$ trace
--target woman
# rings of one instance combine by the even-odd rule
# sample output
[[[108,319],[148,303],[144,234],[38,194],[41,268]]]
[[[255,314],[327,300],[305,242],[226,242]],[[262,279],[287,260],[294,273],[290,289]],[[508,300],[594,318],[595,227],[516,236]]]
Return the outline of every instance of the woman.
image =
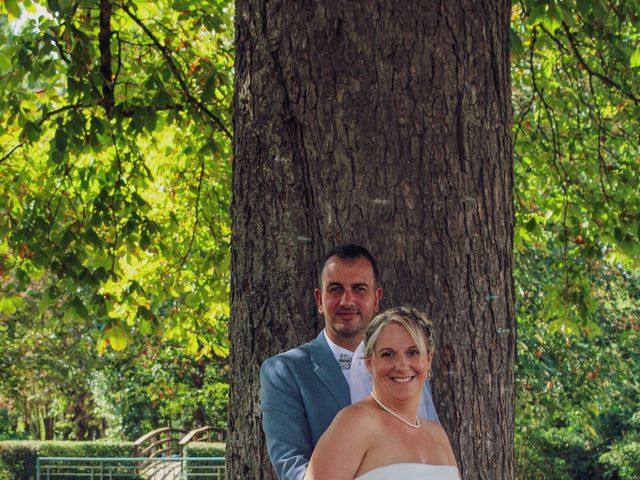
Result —
[[[431,323],[424,314],[411,307],[400,307],[387,310],[374,318],[365,334],[365,362],[372,378],[372,394],[364,400],[342,410],[320,439],[313,454],[304,480],[389,480],[399,478],[438,480],[457,480],[459,476],[453,452],[445,432],[437,423],[416,417],[423,385],[430,370],[434,349],[434,341]]]

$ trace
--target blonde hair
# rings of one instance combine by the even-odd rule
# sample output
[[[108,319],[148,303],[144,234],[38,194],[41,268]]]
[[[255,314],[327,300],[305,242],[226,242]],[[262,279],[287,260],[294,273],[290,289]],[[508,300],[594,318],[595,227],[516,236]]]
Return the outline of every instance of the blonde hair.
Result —
[[[435,343],[432,322],[423,312],[413,307],[407,306],[396,307],[391,308],[379,314],[374,318],[365,332],[364,341],[364,357],[367,358],[372,356],[375,345],[382,330],[391,323],[396,323],[404,327],[416,343],[416,345],[422,354],[427,353],[433,354],[435,350]]]

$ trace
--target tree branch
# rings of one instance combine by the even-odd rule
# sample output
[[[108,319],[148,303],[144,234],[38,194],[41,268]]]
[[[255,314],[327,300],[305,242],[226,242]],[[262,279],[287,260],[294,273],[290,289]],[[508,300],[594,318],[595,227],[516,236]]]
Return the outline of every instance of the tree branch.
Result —
[[[42,117],[38,122],[38,125],[42,125],[46,120],[53,116],[68,110],[74,109],[89,108],[94,105],[81,105],[79,101],[78,103],[64,106],[59,108],[45,113]]]
[[[113,131],[111,135],[115,153],[115,157],[118,169],[118,175],[114,185],[114,189],[111,198],[111,205],[110,205],[112,216],[114,231],[114,237],[112,249],[112,257],[111,274],[115,276],[116,251],[117,251],[119,236],[118,221],[116,209],[116,197],[121,183],[123,171],[122,170],[122,165],[119,151],[116,139]]]
[[[192,104],[206,116],[210,118],[218,127],[222,131],[230,138],[233,137],[231,133],[226,127],[220,118],[219,118],[208,109],[205,104],[193,96],[190,91],[186,81],[177,65],[176,64],[172,55],[168,48],[162,44],[149,28],[132,12],[126,4],[122,4],[122,9],[143,31],[152,41],[155,46],[161,53],[179,84],[180,88],[188,103]]]
[[[571,32],[569,27],[563,20],[562,24],[565,32],[570,43],[571,48],[578,61],[588,74],[597,78],[598,78],[611,87],[615,88],[622,94],[637,104],[640,104],[640,98],[625,90],[623,86],[619,84],[607,76],[593,69],[586,63],[577,46],[575,37]]]
[[[0,160],[0,164],[7,160],[17,149],[23,147],[23,144],[17,144],[4,155],[3,156]]]
[[[195,219],[189,244],[187,251],[182,258],[180,263],[178,267],[178,271],[182,270],[192,249],[195,238],[197,232],[197,228],[199,223],[199,208],[201,192],[205,171],[205,166],[204,161],[201,161],[200,172],[198,183],[195,210]]]
[[[183,111],[186,107],[180,104],[167,104],[169,105],[153,106],[148,106],[132,105],[128,108],[121,111],[122,116],[127,118],[132,117],[137,109],[141,108],[158,112],[161,111],[167,111],[171,110],[178,111]],[[38,125],[41,125],[47,120],[53,116],[68,110],[91,108],[97,107],[99,105],[83,105],[78,102],[77,104],[67,105],[45,113],[38,122]]]
[[[112,4],[111,0],[100,0],[100,18],[99,23],[100,27],[99,34],[100,64],[100,70],[104,80],[102,89],[103,95],[103,102],[108,118],[112,117],[115,103],[113,83],[112,60],[110,41],[111,39],[111,23]]]
[[[551,141],[553,154],[552,165],[557,172],[561,187],[567,199],[568,193],[566,183],[568,176],[566,172],[558,162],[559,152],[557,136],[557,126],[555,122],[555,114],[553,110],[546,100],[542,91],[539,87],[536,80],[534,62],[534,55],[535,45],[537,38],[537,29],[532,30],[532,41],[530,49],[529,67],[531,75],[533,92],[538,96],[542,104],[544,113],[546,114],[549,123],[551,134]]]

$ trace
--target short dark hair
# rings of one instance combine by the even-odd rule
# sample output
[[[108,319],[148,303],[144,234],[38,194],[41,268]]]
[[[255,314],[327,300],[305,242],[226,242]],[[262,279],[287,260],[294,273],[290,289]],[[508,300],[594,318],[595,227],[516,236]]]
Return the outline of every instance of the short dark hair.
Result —
[[[321,269],[319,273],[319,284],[321,285],[322,281],[321,279],[324,268],[329,258],[335,256],[343,260],[354,260],[362,257],[368,260],[372,267],[375,285],[378,285],[379,279],[379,274],[377,262],[375,258],[365,247],[355,244],[348,243],[350,244],[341,244],[334,247],[324,256]]]

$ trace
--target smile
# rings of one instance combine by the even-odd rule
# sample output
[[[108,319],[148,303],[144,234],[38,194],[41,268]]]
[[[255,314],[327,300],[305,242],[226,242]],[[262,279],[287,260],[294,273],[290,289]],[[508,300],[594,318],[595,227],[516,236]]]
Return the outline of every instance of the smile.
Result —
[[[397,383],[406,383],[410,381],[415,377],[413,376],[409,377],[396,377],[392,378],[393,381]]]

